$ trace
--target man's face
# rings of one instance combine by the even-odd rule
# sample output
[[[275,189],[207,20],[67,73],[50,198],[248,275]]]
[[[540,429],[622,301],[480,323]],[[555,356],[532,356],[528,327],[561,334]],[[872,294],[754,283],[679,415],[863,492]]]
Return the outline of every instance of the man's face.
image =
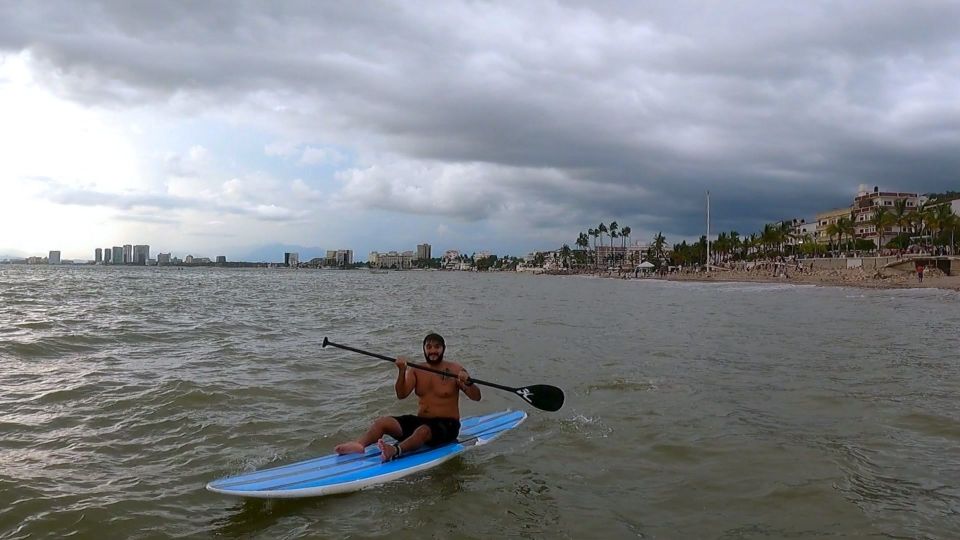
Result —
[[[424,354],[426,359],[429,364],[437,364],[442,361],[445,348],[439,342],[432,340],[428,340],[424,345]]]

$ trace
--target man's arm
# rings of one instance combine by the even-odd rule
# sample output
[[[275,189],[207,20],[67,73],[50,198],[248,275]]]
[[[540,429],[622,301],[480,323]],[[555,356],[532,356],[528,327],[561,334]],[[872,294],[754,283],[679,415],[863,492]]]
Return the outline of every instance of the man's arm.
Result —
[[[398,357],[395,362],[398,368],[398,375],[395,385],[395,389],[398,399],[405,399],[413,391],[416,386],[416,377],[415,370],[408,370],[406,357]]]
[[[474,401],[479,401],[481,398],[481,393],[479,387],[473,384],[468,384],[469,374],[462,366],[457,378],[457,384],[460,390],[469,398]]]

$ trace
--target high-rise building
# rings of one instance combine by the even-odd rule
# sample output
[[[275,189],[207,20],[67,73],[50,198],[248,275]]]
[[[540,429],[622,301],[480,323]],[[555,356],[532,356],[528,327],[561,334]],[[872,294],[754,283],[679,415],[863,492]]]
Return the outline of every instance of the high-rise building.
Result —
[[[103,262],[103,253],[102,248],[96,248],[95,251],[95,264],[99,264]]]
[[[103,249],[103,260],[104,264],[109,264],[113,261],[111,261],[112,257],[112,251],[110,247],[108,247]]]
[[[425,243],[423,244],[417,245],[417,260],[427,260],[431,259],[431,245]]]
[[[123,263],[133,263],[133,245],[124,245],[122,249],[123,249]]]
[[[145,265],[149,259],[149,245],[137,245],[133,246],[132,257],[132,263],[139,265]]]
[[[61,251],[56,251],[50,250],[48,257],[48,264],[55,265],[60,264],[61,258]]]
[[[171,253],[159,253],[157,256],[157,262],[158,266],[161,265],[167,265],[171,264]]]
[[[221,255],[216,257],[216,263],[219,264],[224,264],[228,261],[226,261],[226,257]]]
[[[347,266],[353,264],[353,255],[352,250],[337,250],[336,255],[336,262],[337,266]]]
[[[296,252],[284,252],[284,265],[288,267],[297,267],[299,263],[299,254]]]
[[[120,246],[114,246],[112,249],[112,264],[124,264],[124,248]]]

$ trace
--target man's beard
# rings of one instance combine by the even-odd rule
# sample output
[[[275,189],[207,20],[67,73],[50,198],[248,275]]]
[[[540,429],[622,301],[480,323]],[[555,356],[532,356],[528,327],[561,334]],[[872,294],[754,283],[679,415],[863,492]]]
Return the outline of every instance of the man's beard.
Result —
[[[443,352],[437,354],[437,358],[436,360],[432,360],[430,355],[426,353],[424,353],[427,363],[431,365],[436,365],[441,363],[443,359]]]

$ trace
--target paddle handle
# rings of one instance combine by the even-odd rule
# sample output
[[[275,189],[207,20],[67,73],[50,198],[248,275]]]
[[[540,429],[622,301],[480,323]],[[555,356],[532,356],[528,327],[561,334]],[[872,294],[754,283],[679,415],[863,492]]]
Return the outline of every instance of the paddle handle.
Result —
[[[325,336],[322,347],[331,346],[369,356],[396,364],[396,359],[383,355],[341,344],[330,341]],[[492,387],[512,392],[516,392],[518,389],[481,380],[468,377],[467,384],[478,384]],[[441,376],[456,377],[448,372],[446,372],[424,366],[407,363],[409,367],[441,375]]]

